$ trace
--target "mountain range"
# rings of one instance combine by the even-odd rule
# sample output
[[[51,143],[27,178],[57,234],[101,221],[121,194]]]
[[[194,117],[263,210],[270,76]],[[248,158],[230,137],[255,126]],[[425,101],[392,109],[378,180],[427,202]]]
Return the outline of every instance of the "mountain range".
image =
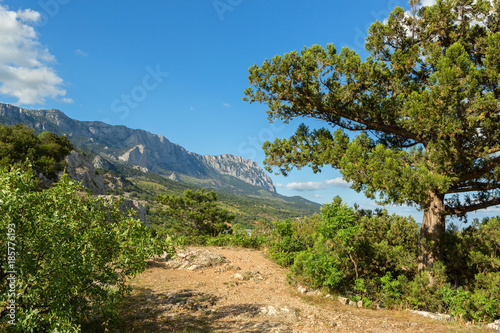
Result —
[[[58,110],[32,110],[20,108],[9,104],[0,104],[0,122],[7,124],[22,123],[34,128],[37,133],[45,131],[67,136],[74,145],[88,149],[102,158],[111,162],[120,162],[137,167],[146,172],[149,171],[182,180],[182,175],[195,178],[208,187],[215,188],[235,188],[234,182],[228,181],[227,176],[231,177],[270,192],[276,191],[271,178],[253,161],[229,154],[219,155],[201,155],[189,152],[179,145],[171,142],[163,136],[155,134],[139,129],[131,129],[124,126],[115,126],[96,121],[91,122],[74,120]]]
[[[175,187],[182,184],[183,188],[198,188],[203,187],[237,195],[278,203],[280,212],[288,205],[293,209],[297,208],[297,215],[319,211],[320,205],[300,197],[286,197],[278,194],[270,177],[255,161],[228,154],[220,155],[202,155],[187,151],[181,146],[171,142],[163,136],[140,129],[133,129],[123,126],[110,125],[99,121],[78,121],[67,116],[59,110],[32,110],[0,103],[0,123],[12,125],[22,123],[35,129],[36,134],[45,131],[67,136],[75,147],[89,157],[95,168],[116,171],[120,174],[121,180],[108,174],[105,178],[109,181],[107,185],[114,186],[110,181],[123,184],[127,178],[123,176],[124,169],[129,176],[132,168],[141,174],[160,175],[161,179],[148,176],[148,182],[154,181],[157,185]],[[143,185],[145,180],[138,181]]]

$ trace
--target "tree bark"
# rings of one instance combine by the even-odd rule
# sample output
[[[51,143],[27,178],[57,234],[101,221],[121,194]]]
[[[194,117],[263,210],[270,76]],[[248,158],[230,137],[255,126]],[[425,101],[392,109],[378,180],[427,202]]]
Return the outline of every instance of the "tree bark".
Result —
[[[438,261],[438,252],[441,242],[442,237],[445,231],[445,214],[444,195],[441,195],[434,192],[429,192],[428,197],[428,207],[424,212],[423,222],[420,230],[419,245],[418,270],[420,274],[433,266],[434,262]],[[432,274],[429,273],[430,283],[433,284],[433,279]]]

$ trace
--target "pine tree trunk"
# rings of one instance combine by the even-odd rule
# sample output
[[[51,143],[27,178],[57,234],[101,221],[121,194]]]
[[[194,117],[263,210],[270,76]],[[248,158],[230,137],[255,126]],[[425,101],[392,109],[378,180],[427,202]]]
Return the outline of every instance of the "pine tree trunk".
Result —
[[[424,215],[419,238],[419,248],[418,269],[420,274],[427,269],[433,266],[434,262],[438,260],[438,250],[441,243],[441,240],[445,230],[445,217],[444,212],[445,208],[444,203],[444,195],[439,195],[433,192],[429,192],[428,199],[428,208],[424,211]],[[433,276],[428,272],[431,284],[433,284]]]

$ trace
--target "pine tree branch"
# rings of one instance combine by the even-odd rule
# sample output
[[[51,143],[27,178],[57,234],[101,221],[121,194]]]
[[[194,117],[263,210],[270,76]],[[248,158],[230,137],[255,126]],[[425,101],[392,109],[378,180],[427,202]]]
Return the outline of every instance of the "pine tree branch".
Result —
[[[490,190],[499,189],[500,188],[500,184],[492,184],[476,182],[470,182],[466,184],[468,186],[459,186],[450,188],[447,192],[447,194],[462,193],[477,191],[486,191]]]
[[[500,205],[500,198],[496,198],[491,200],[475,204],[459,207],[450,207],[446,208],[445,213],[447,215],[460,215],[478,210],[487,208],[493,206]]]
[[[470,173],[465,175],[457,181],[459,182],[457,183],[461,183],[469,181],[475,179],[479,178],[490,171],[496,167],[498,167],[500,163],[500,156],[494,158],[489,161],[481,168],[475,172]]]

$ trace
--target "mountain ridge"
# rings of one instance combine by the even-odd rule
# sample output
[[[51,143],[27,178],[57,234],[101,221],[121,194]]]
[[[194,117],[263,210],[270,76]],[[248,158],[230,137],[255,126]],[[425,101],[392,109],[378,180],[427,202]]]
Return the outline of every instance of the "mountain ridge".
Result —
[[[38,132],[47,131],[67,135],[72,143],[90,150],[100,156],[115,162],[121,162],[167,176],[175,172],[202,179],[216,178],[215,184],[225,187],[224,176],[231,176],[251,185],[261,188],[267,191],[275,193],[276,189],[271,179],[256,162],[229,154],[217,155],[202,155],[190,152],[181,146],[171,142],[163,136],[140,129],[132,129],[122,125],[111,125],[98,121],[81,121],[70,118],[60,110],[53,109],[47,110],[33,110],[22,108],[7,104],[0,103],[0,122],[7,124],[23,123],[32,127]]]

